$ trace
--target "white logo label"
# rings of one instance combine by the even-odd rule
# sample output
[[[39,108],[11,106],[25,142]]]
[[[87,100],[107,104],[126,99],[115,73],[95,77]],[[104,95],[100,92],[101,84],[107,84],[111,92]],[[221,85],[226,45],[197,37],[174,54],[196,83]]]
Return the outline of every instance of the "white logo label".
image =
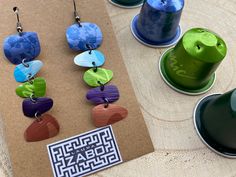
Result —
[[[54,175],[54,177],[79,177],[84,176],[115,165],[121,163],[122,159],[114,136],[111,125],[103,128],[96,129],[58,142],[56,142],[47,146],[50,160]]]

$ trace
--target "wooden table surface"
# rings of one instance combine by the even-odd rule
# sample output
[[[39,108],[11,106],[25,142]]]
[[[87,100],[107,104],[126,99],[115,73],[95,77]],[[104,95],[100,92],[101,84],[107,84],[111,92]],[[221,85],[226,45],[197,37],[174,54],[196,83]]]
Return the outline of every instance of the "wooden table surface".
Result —
[[[211,151],[201,142],[194,129],[192,117],[192,112],[197,101],[203,96],[187,96],[176,92],[169,88],[161,79],[158,69],[158,62],[160,56],[166,49],[155,49],[144,46],[137,42],[133,37],[130,31],[130,22],[134,15],[139,13],[140,9],[122,9],[112,5],[107,2],[107,9],[111,19],[124,60],[143,114],[147,125],[155,148],[155,152],[126,163],[98,173],[91,176],[98,177],[112,176],[117,177],[195,177],[236,177],[236,160],[227,159],[217,155]],[[227,91],[236,87],[235,70],[236,62],[236,1],[222,0],[187,0],[184,9],[181,21],[181,25],[184,32],[188,29],[194,27],[204,27],[212,30],[221,35],[228,45],[228,53],[226,58],[217,70],[217,80],[215,86],[208,94],[218,92],[222,93]],[[0,173],[0,177],[10,176],[10,166],[6,153],[4,141],[0,139]]]

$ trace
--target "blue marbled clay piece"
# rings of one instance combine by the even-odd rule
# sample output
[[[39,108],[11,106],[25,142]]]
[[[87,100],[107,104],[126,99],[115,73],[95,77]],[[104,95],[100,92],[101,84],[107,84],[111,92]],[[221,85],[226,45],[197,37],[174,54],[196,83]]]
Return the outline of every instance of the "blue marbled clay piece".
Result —
[[[78,55],[74,58],[74,63],[79,66],[84,67],[92,67],[96,66],[99,67],[103,65],[105,61],[105,57],[104,57],[103,53],[97,50],[93,50],[90,52],[91,51],[86,51]]]
[[[84,51],[88,50],[87,44],[88,45],[93,49],[94,49],[98,48],[101,45],[103,37],[101,30],[96,24],[87,22],[82,22],[81,25],[82,25],[80,28],[79,24],[74,24],[67,28],[66,35],[67,40],[70,48],[76,51]]]
[[[24,58],[26,62],[27,61],[31,61],[37,57],[40,53],[41,50],[39,41],[37,33],[33,32],[23,32],[23,33],[19,35],[20,34],[11,35],[6,38],[5,38],[3,46],[5,56],[11,63],[16,64],[20,64]]]
[[[32,78],[38,73],[41,68],[42,68],[43,64],[40,60],[37,60],[28,62],[24,63],[29,66],[27,66],[27,67],[22,64],[17,65],[14,71],[14,76],[16,81],[19,82],[25,82]]]

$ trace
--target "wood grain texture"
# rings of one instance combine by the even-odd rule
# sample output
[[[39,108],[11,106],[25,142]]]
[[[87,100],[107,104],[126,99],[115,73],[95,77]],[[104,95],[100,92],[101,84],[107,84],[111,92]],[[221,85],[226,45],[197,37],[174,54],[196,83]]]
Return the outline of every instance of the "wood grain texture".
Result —
[[[236,177],[236,160],[227,159],[219,156],[209,150],[199,139],[193,127],[192,114],[195,104],[201,96],[188,96],[177,93],[168,87],[162,80],[159,73],[157,65],[160,56],[166,49],[154,49],[146,47],[137,42],[131,35],[129,27],[130,22],[133,16],[139,12],[139,9],[126,10],[115,7],[111,5],[107,1],[107,8],[111,18],[113,25],[125,63],[143,113],[153,142],[155,147],[155,152],[132,161],[98,173],[91,176],[98,177],[108,176],[125,177],[151,177],[155,176],[162,177]],[[216,92],[225,92],[236,87],[235,75],[236,61],[236,41],[236,24],[235,26],[236,16],[235,12],[236,6],[236,1],[220,0],[222,1],[212,0],[187,0],[183,13],[181,24],[184,31],[192,27],[206,27],[218,33],[226,42],[228,46],[228,53],[226,59],[222,63],[217,71],[217,80],[215,86],[208,94]],[[6,176],[10,173],[8,169],[9,165],[2,147],[4,144],[1,139],[0,158],[2,169],[1,167],[0,177],[5,172]]]

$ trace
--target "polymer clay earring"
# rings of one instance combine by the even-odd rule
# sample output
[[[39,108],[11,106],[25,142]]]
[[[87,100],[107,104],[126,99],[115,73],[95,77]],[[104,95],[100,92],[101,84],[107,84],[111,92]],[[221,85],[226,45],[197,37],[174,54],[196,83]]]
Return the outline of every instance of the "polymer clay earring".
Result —
[[[111,104],[119,99],[120,95],[118,89],[115,85],[106,85],[113,77],[113,71],[99,67],[105,63],[105,56],[101,51],[95,50],[101,45],[103,37],[101,30],[96,24],[88,22],[81,22],[76,7],[75,0],[73,0],[74,10],[74,15],[76,23],[67,28],[66,33],[66,37],[70,48],[73,50],[82,52],[74,58],[74,63],[81,67],[90,68],[84,74],[83,78],[86,84],[92,87],[96,87],[87,92],[86,97],[88,100],[97,106],[93,108],[92,113],[92,118],[95,126],[99,127],[111,124],[123,119],[127,116],[128,112],[127,109],[117,105]]]
[[[40,77],[35,77],[38,72],[42,68],[43,64],[40,60],[34,60],[39,55],[41,50],[39,41],[37,33],[33,32],[23,32],[23,29],[19,19],[19,10],[16,6],[13,9],[17,17],[17,25],[16,29],[18,34],[11,35],[5,38],[3,46],[5,56],[11,63],[16,65],[14,72],[14,77],[17,82],[21,82],[22,84],[16,88],[16,94],[21,97],[25,99],[22,104],[22,109],[25,116],[31,118],[35,118],[34,122],[25,130],[24,137],[26,141],[31,142],[39,141],[47,139],[56,136],[59,132],[59,124],[53,116],[44,113],[50,110],[53,106],[53,100],[48,97],[44,97],[46,92],[46,82],[44,78]]]

